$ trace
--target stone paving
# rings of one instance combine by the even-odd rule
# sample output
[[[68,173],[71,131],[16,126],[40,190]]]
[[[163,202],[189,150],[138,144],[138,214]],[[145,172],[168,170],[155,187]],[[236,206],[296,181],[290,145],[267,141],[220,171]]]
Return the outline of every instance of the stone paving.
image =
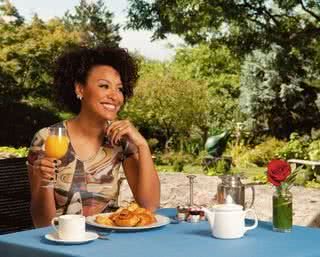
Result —
[[[320,227],[320,190],[301,187],[293,187],[291,191],[293,195],[293,213],[294,211],[293,223],[296,225]],[[161,207],[175,207],[179,205],[185,205],[189,203],[189,180],[184,173],[159,173],[161,184]],[[194,203],[210,206],[215,204],[215,197],[217,186],[220,182],[220,178],[197,174],[195,179],[194,190]],[[272,215],[272,195],[275,189],[270,185],[255,185],[256,197],[255,202],[253,207],[258,215],[259,220],[271,221]],[[133,200],[132,195],[129,189],[126,181],[121,185],[119,203],[122,205]],[[246,191],[246,197],[250,199],[251,190]]]

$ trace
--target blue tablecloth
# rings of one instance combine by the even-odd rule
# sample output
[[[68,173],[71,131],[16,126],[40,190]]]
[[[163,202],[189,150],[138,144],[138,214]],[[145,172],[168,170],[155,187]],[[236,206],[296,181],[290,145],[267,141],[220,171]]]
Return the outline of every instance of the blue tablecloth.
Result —
[[[267,222],[259,222],[259,226],[255,230],[249,231],[243,238],[234,240],[222,240],[213,238],[207,221],[194,224],[184,222],[179,224],[170,224],[164,227],[150,230],[135,232],[117,232],[110,235],[110,240],[96,240],[86,244],[78,245],[59,245],[46,240],[44,237],[45,234],[52,232],[52,228],[47,228],[37,229],[4,235],[0,236],[0,257],[7,257],[114,257],[185,257],[189,256],[196,257],[271,257],[276,256],[287,257],[313,257],[320,256],[320,229],[296,226],[294,226],[292,233],[283,233],[273,232],[271,224]],[[176,209],[161,209],[158,213],[168,216],[174,216]]]

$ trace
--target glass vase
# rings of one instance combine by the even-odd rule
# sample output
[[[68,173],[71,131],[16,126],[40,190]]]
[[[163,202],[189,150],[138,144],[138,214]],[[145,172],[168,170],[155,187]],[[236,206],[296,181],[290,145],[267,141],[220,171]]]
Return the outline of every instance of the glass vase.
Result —
[[[277,187],[276,190],[273,195],[273,230],[279,232],[291,232],[292,228],[293,209],[291,208],[293,207],[292,202],[292,193],[288,190]]]

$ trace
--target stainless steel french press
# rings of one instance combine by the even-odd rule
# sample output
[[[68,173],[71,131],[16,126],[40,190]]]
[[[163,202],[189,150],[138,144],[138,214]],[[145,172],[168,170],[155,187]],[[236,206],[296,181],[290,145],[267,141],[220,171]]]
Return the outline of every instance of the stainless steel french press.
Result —
[[[241,176],[239,175],[222,175],[224,176],[220,176],[221,180],[222,180],[220,184],[218,184],[217,191],[217,197],[218,203],[222,204],[226,203],[227,198],[227,196],[229,201],[231,196],[231,198],[233,203],[241,205],[245,208],[244,209],[252,207],[254,203],[255,197],[255,190],[253,185],[252,184],[248,184],[246,185],[241,182]],[[247,188],[251,188],[252,193],[252,197],[250,205],[249,203],[245,201],[245,191]]]

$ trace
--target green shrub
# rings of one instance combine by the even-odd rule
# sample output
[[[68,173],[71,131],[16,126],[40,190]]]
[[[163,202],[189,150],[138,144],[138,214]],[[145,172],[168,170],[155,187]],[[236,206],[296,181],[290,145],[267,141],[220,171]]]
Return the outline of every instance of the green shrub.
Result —
[[[17,157],[26,157],[28,153],[28,148],[26,147],[15,148],[11,147],[3,146],[4,147],[0,147],[0,152],[10,153],[16,156]]]
[[[203,165],[203,161],[207,156],[208,158],[208,154],[207,151],[203,150],[204,151],[200,151],[198,155],[194,158],[193,163],[195,165],[203,166],[201,165]]]
[[[277,157],[279,158],[288,160],[289,159],[308,159],[308,152],[309,138],[307,137],[300,137],[298,133],[292,133],[290,136],[290,141],[280,149],[277,153]]]
[[[237,167],[247,167],[248,162],[241,157],[246,153],[246,152],[250,150],[248,146],[245,146],[242,142],[241,144],[230,147],[230,151],[228,148],[228,151],[230,154],[232,158],[233,164]]]
[[[278,149],[282,148],[285,144],[286,143],[275,138],[267,138],[266,141],[265,141],[258,145],[252,150],[249,152],[250,158],[249,156],[250,161],[260,167],[266,166],[268,162],[272,159],[276,158],[276,154]]]
[[[193,159],[191,155],[190,154],[186,154],[181,152],[179,152],[174,155],[173,156],[173,167],[174,171],[178,172],[182,172],[185,165],[192,162]]]
[[[267,175],[266,174],[263,174],[259,175],[253,176],[252,180],[257,183],[261,184],[265,184],[268,183]]]
[[[212,167],[209,167],[206,171],[206,175],[213,176],[218,176],[229,173],[230,169],[230,167],[227,161],[223,159],[221,159],[214,163]]]
[[[157,153],[154,153],[155,158],[154,159],[154,164],[159,166],[163,165],[167,165],[165,164],[164,164],[162,160],[162,156],[161,153],[155,152]]]
[[[157,156],[156,160],[156,164],[159,165],[169,165],[173,166],[174,171],[180,172],[183,171],[183,168],[186,164],[191,163],[193,162],[193,158],[192,155],[181,152],[170,152]]]
[[[151,138],[147,140],[149,146],[152,152],[155,152],[158,144],[159,142],[159,140],[155,138]]]
[[[306,181],[305,185],[304,183],[305,187],[310,188],[315,188],[320,189],[320,183],[318,182],[314,179],[310,181]]]
[[[311,136],[312,140],[316,140],[320,139],[320,129],[314,129],[314,127],[311,131]]]
[[[308,155],[310,160],[320,160],[320,140],[316,140],[316,141],[311,142],[307,149]]]
[[[180,151],[196,156],[200,153],[203,148],[203,143],[202,139],[199,135],[195,133],[191,133],[191,136],[187,138],[182,138],[180,144]]]
[[[182,172],[184,167],[186,163],[185,164],[184,160],[176,160],[173,165],[173,168],[175,172]]]
[[[272,159],[276,158],[278,150],[282,148],[285,144],[285,142],[279,140],[274,138],[267,138],[265,141],[256,146],[252,149],[249,149],[241,145],[232,151],[234,155],[237,155],[237,158],[233,160],[236,166],[248,168],[249,167],[261,167],[266,166],[268,162]]]
[[[156,156],[155,163],[158,165],[172,165],[173,163],[172,158],[173,160],[172,154],[173,156],[173,152],[170,152],[166,153],[158,153]]]

